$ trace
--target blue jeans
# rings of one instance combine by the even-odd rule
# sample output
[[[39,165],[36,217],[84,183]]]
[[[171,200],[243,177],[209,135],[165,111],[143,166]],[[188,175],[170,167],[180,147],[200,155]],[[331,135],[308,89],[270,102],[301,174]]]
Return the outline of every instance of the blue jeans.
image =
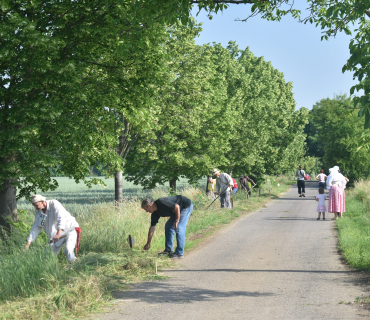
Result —
[[[173,249],[174,236],[176,232],[177,245],[175,253],[179,255],[183,255],[184,251],[186,227],[190,216],[193,209],[193,205],[192,203],[188,208],[184,208],[180,213],[180,219],[178,225],[176,229],[173,228],[173,224],[175,220],[175,217],[170,217],[165,225],[165,251],[172,251]]]
[[[325,182],[319,182],[319,188],[321,188],[321,187],[325,189]]]

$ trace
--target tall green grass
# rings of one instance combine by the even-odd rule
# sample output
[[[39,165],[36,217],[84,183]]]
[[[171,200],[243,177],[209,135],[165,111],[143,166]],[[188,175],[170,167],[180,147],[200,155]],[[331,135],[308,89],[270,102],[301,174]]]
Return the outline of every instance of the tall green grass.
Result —
[[[0,268],[0,300],[6,300],[10,297],[28,297],[45,290],[50,290],[55,282],[62,278],[63,271],[59,268],[57,258],[44,246],[38,246],[31,251],[19,250],[13,250],[12,255],[1,255]]]
[[[370,270],[370,181],[361,181],[354,184],[354,188],[350,190],[346,190],[346,211],[343,215],[343,218],[338,219],[337,222],[339,242],[339,247],[342,252],[343,256],[352,267],[361,270]]]

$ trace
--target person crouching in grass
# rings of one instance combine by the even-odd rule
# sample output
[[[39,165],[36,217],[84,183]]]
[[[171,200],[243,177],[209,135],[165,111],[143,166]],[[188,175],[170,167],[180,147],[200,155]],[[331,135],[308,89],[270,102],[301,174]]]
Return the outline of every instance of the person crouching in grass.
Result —
[[[165,225],[165,250],[159,254],[161,255],[168,254],[170,258],[180,259],[184,257],[185,236],[187,223],[193,209],[193,205],[190,199],[181,195],[163,197],[154,201],[148,198],[144,199],[141,206],[145,211],[151,213],[151,225],[149,229],[147,242],[143,250],[149,250],[153,236],[155,231],[155,227],[160,217],[169,217],[169,218]],[[173,253],[173,245],[175,232],[176,234],[177,246],[175,251]]]

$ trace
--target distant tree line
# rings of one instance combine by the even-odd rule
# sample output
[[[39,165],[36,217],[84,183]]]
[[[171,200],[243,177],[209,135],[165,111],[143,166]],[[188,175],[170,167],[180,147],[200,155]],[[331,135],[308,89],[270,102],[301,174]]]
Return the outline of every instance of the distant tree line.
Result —
[[[354,101],[345,95],[337,95],[332,99],[326,98],[315,104],[309,112],[309,122],[305,128],[305,133],[307,136],[307,156],[313,157],[319,160],[323,169],[328,173],[328,169],[338,164],[340,170],[349,178],[350,183],[362,179],[366,179],[370,177],[369,142],[369,132],[363,129],[365,118],[358,118],[358,113],[354,107]]]

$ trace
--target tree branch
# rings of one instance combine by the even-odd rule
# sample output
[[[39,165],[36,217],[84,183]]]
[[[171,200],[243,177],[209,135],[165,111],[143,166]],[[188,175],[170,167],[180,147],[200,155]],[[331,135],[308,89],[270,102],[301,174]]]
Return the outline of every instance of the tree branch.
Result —
[[[243,0],[225,1],[220,1],[214,0],[216,1],[209,1],[213,4],[229,4],[227,3],[234,4],[253,4],[256,2],[270,2],[267,0]],[[190,1],[191,4],[203,4],[204,2],[204,0],[202,1]]]

